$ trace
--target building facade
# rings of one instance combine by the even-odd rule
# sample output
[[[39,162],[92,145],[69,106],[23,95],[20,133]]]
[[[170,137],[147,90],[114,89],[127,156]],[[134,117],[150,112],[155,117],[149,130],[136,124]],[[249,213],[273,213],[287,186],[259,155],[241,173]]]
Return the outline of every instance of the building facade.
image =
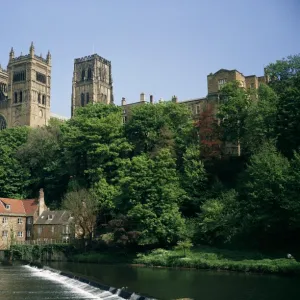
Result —
[[[16,199],[4,198],[0,198],[0,250],[9,248],[12,243],[21,243],[32,239],[34,230],[34,224],[38,218],[47,208],[45,204],[44,197],[44,193],[42,189],[40,191],[38,199],[28,199],[24,200]]]
[[[29,54],[15,57],[14,49],[12,48],[9,54],[9,60],[7,69],[0,68],[0,130],[7,128],[19,126],[24,126],[37,127],[47,125],[50,117],[50,113],[51,71],[51,55],[49,51],[46,58],[36,55],[33,42],[29,49]]]
[[[93,55],[75,59],[74,62],[74,68],[72,84],[72,103],[71,114],[73,117],[76,107],[82,107],[90,103],[100,103],[109,104],[114,102],[113,95],[113,86],[112,75],[111,62],[103,58],[97,54],[93,54]]]
[[[42,213],[35,222],[34,227],[33,239],[38,241],[49,242],[57,241],[62,242],[69,242],[74,235],[75,234],[73,229],[72,222],[72,218],[70,212],[65,210],[59,211],[53,211],[47,210]]]

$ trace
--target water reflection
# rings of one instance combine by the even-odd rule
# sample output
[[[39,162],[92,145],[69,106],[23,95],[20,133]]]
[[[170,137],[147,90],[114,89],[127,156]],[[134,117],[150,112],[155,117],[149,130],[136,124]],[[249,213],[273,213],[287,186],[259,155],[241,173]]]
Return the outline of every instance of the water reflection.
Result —
[[[293,300],[299,299],[300,291],[299,278],[294,278],[264,275],[259,275],[238,273],[192,270],[180,270],[140,268],[116,265],[103,265],[80,263],[52,263],[53,268],[74,272],[96,279],[102,283],[120,287],[128,287],[128,289],[137,293],[150,295],[159,299],[166,300],[186,297],[202,300]]]

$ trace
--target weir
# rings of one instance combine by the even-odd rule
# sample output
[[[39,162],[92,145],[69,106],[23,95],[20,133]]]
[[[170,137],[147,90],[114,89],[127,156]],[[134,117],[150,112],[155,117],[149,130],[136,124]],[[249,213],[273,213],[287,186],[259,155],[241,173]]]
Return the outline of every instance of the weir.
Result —
[[[126,290],[122,288],[118,288],[107,286],[80,276],[77,276],[71,273],[65,272],[51,268],[46,266],[42,267],[39,267],[35,265],[25,265],[24,267],[30,270],[33,276],[43,277],[49,280],[58,282],[74,290],[84,296],[88,297],[88,299],[111,300],[120,300],[124,299],[133,300],[155,300],[154,298],[150,298],[140,295],[134,293]]]

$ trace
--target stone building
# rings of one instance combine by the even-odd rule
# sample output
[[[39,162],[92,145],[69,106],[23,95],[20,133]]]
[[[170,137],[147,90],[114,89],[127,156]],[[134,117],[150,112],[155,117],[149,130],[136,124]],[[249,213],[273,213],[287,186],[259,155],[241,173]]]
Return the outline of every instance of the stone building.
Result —
[[[33,239],[38,241],[41,240],[44,242],[60,241],[61,242],[69,242],[72,237],[74,236],[74,232],[72,224],[73,224],[72,219],[70,212],[65,210],[59,211],[55,211],[45,210],[34,223],[34,228]]]
[[[16,57],[13,47],[9,54],[9,60],[7,70],[0,68],[0,129],[8,128],[18,126],[28,126],[35,127],[47,125],[50,115],[50,97],[51,75],[51,56],[49,51],[46,58],[36,55],[34,46],[32,42],[29,50],[29,54]]]
[[[72,86],[72,103],[71,114],[73,117],[74,112],[77,107],[82,107],[90,103],[100,103],[109,104],[114,102],[113,95],[113,86],[112,75],[111,62],[107,60],[96,54],[93,55],[75,59],[74,62],[74,68]]]
[[[44,193],[42,189],[40,191],[38,199],[28,199],[24,200],[5,198],[0,198],[0,250],[9,248],[11,243],[17,243],[32,239],[33,235],[33,225],[41,214],[47,209],[44,200]]]

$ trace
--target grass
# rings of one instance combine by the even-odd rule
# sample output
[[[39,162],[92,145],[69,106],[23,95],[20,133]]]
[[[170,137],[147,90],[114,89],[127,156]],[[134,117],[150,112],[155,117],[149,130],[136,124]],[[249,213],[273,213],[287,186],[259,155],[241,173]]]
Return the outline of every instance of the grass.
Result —
[[[156,249],[148,254],[138,254],[136,260],[135,258],[134,263],[149,266],[154,266],[180,268],[193,268],[200,269],[223,270],[243,272],[249,272],[275,274],[289,274],[300,275],[300,263],[299,263],[293,259],[264,257],[262,254],[225,250],[207,247],[202,247],[200,248],[196,248],[186,253],[186,256],[183,255],[183,251],[175,250]]]
[[[90,252],[74,255],[68,258],[70,261],[88,263],[117,264],[135,264],[153,267],[190,268],[200,269],[223,270],[242,272],[248,272],[272,274],[300,275],[300,263],[293,259],[282,258],[278,257],[265,256],[260,253],[254,252],[234,251],[215,248],[205,246],[201,246],[186,252],[185,256],[182,250],[173,250],[157,249],[148,253],[134,254],[130,254],[123,252]]]

